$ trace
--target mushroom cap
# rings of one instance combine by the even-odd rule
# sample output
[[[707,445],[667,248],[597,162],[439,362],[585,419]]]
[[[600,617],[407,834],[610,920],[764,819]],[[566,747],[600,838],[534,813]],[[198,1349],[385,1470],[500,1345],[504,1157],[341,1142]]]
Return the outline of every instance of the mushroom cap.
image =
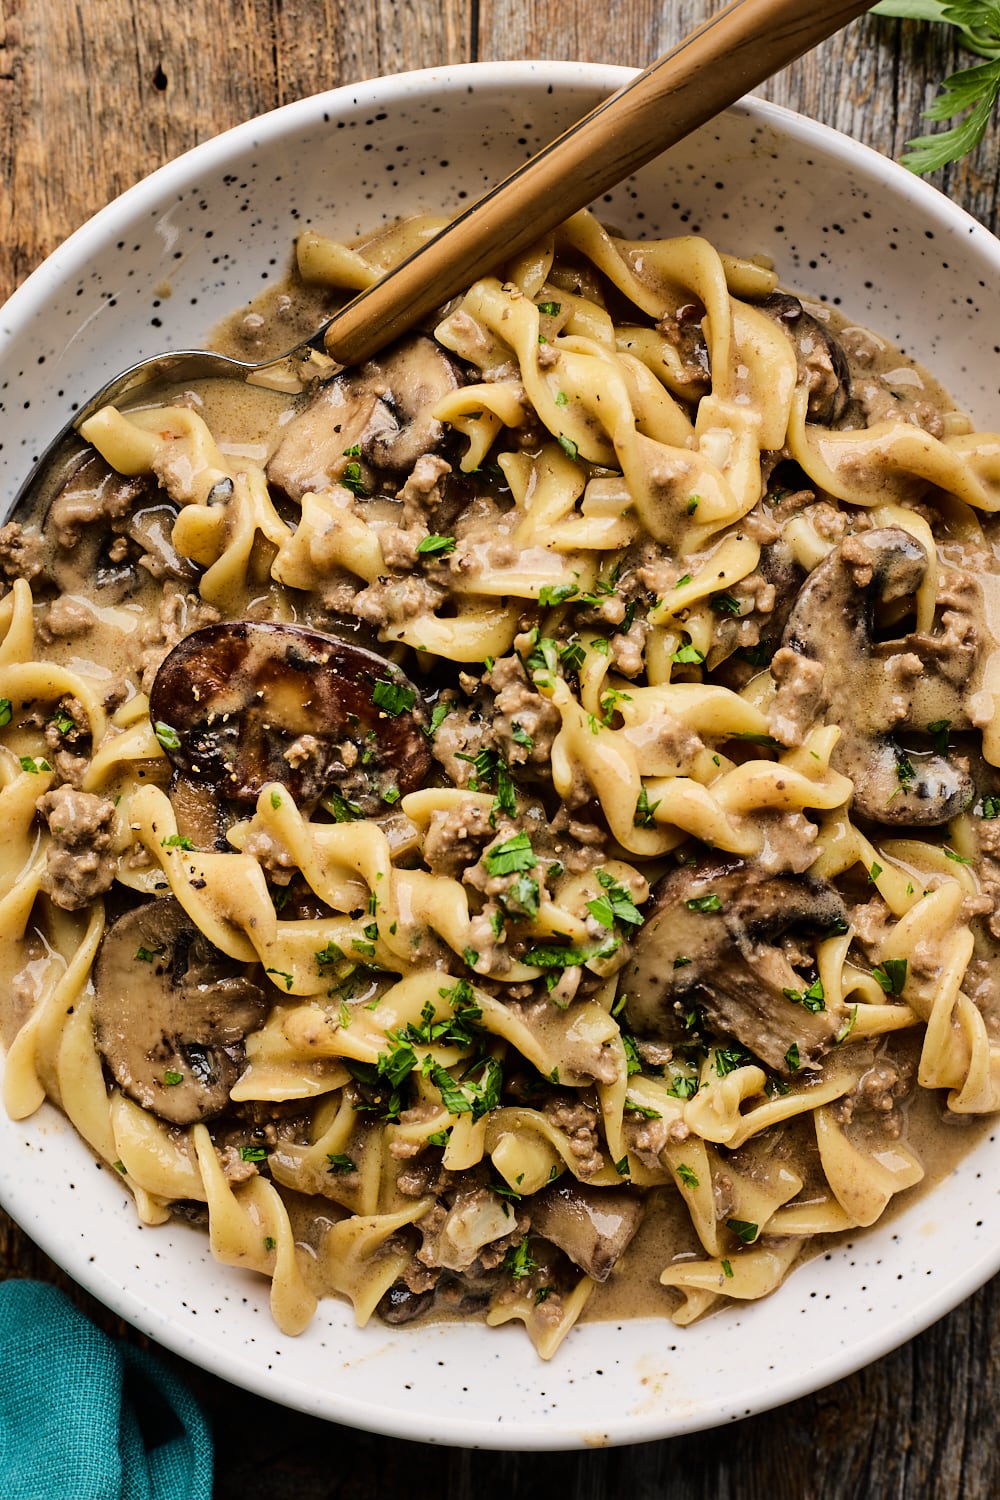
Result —
[[[268,478],[295,500],[310,490],[321,491],[340,479],[354,454],[372,470],[397,474],[410,473],[419,457],[440,447],[446,435],[444,425],[432,415],[436,404],[464,380],[455,362],[430,337],[418,336],[402,340],[357,370],[345,371],[320,384],[309,403],[283,428],[282,439],[268,465]]]
[[[384,790],[406,793],[421,785],[432,759],[421,726],[427,719],[420,693],[397,668],[375,653],[323,633],[295,625],[243,620],[207,626],[183,638],[160,665],[150,693],[150,715],[154,724],[174,733],[160,733],[175,768],[236,802],[254,801],[267,782],[282,782],[298,802],[313,803],[328,789],[345,786],[351,769],[350,795],[366,814],[380,809]]]
[[[655,885],[644,925],[634,939],[632,956],[624,975],[628,1021],[637,1034],[676,1043],[687,1039],[682,1018],[694,1008],[701,1009],[712,1033],[736,1040],[771,1068],[785,1075],[797,1071],[788,1064],[789,1048],[797,1047],[799,1068],[812,1066],[836,1043],[840,1020],[825,1009],[813,1011],[789,998],[788,991],[801,995],[811,982],[791,965],[783,938],[813,939],[847,925],[847,911],[841,896],[829,882],[813,875],[769,874],[750,862],[713,861],[693,869],[681,866]]]
[[[639,1227],[645,1207],[635,1193],[626,1188],[593,1188],[573,1179],[564,1178],[531,1199],[531,1231],[559,1247],[576,1265],[597,1282],[606,1281]]]
[[[933,826],[945,823],[963,811],[973,799],[975,788],[966,770],[943,754],[902,749],[896,734],[902,729],[922,731],[939,721],[959,730],[970,725],[961,689],[949,674],[934,637],[910,633],[895,640],[876,640],[876,617],[879,606],[912,597],[922,582],[929,563],[922,543],[900,527],[886,527],[849,537],[814,569],[801,590],[787,622],[782,645],[821,664],[828,721],[838,724],[842,731],[831,764],[854,782],[853,808],[858,816],[873,822],[898,826]]]
[[[782,327],[791,339],[795,350],[800,382],[806,385],[808,392],[807,415],[810,421],[826,425],[834,424],[843,414],[850,400],[852,387],[849,364],[843,347],[827,327],[804,309],[799,299],[788,293],[776,291],[756,305]]]
[[[247,966],[239,966],[208,942],[173,896],[152,901],[123,914],[105,933],[94,969],[94,1016],[97,1045],[120,1088],[142,1106],[175,1125],[187,1125],[216,1116],[228,1107],[230,1091],[244,1067],[244,1035],[262,1025],[269,1005],[262,989],[251,980]]]

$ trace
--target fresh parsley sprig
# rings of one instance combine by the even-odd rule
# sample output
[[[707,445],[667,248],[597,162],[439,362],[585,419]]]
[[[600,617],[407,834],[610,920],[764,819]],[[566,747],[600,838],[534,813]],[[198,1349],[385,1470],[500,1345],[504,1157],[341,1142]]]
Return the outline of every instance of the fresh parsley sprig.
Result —
[[[965,116],[949,129],[910,139],[901,162],[916,174],[928,174],[972,151],[982,140],[1000,95],[1000,4],[995,0],[884,0],[873,8],[874,13],[888,17],[936,22],[957,28],[963,47],[987,61],[951,74],[942,81],[939,95],[924,113],[924,118],[937,122]]]

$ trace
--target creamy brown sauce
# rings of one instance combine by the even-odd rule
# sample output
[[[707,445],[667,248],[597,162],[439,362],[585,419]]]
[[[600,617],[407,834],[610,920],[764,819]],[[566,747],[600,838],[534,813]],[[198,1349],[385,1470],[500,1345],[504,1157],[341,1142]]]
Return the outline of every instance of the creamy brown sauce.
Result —
[[[685,1204],[671,1187],[656,1187],[647,1194],[645,1221],[606,1282],[598,1287],[585,1309],[584,1318],[613,1319],[669,1312],[677,1306],[678,1293],[659,1285],[660,1271],[703,1255]],[[851,326],[823,306],[805,306],[838,335],[852,360],[855,396],[871,423],[893,417],[913,421],[934,434],[967,432],[968,424],[932,378],[875,335]],[[288,425],[309,399],[237,382],[209,380],[168,393],[167,397],[202,414],[225,456],[266,466]],[[160,586],[150,578],[116,604],[96,606],[88,596],[89,583],[82,573],[73,591],[95,618],[89,629],[46,644],[46,655],[72,668],[84,664],[88,676],[112,682],[124,678],[126,696],[136,691],[143,673],[137,643],[160,608]],[[895,1212],[943,1179],[989,1126],[976,1118],[948,1116],[942,1108],[943,1093],[911,1088],[882,1119],[868,1115],[851,1127],[870,1140],[903,1141],[921,1158],[926,1174],[920,1187],[900,1195],[889,1211]],[[215,332],[213,344],[224,352],[258,360],[283,352],[315,330],[335,301],[329,293],[307,290],[294,277],[238,312]],[[46,933],[40,924],[15,960],[9,953],[0,981],[0,1031],[7,1046],[31,1011],[46,962]],[[309,1254],[308,1277],[318,1292],[325,1291],[315,1255],[324,1233],[344,1212],[332,1203],[286,1189],[285,1197],[297,1237]],[[312,619],[311,604],[270,583],[263,565],[256,583],[252,572],[234,613],[247,619]],[[788,1152],[808,1181],[803,1197],[821,1176],[808,1122],[801,1121],[775,1134],[774,1145]],[[975,996],[995,1033],[1000,1005],[994,985],[995,945],[980,933],[981,991]],[[915,1045],[901,1033],[879,1042],[879,1057],[915,1069]],[[494,547],[497,515],[503,513],[494,496],[482,499],[482,548]],[[775,827],[771,854],[780,865],[802,830]],[[398,518],[401,502],[392,494],[381,500],[380,519]],[[165,785],[170,767],[150,764],[148,777]],[[35,610],[42,636],[51,624],[47,603]],[[992,772],[979,757],[977,768],[990,789]],[[672,866],[663,861],[647,867],[651,878]],[[805,1255],[816,1254],[833,1241],[809,1243]],[[278,503],[290,517],[295,512],[287,497]],[[855,889],[851,899],[860,907],[866,894]],[[44,517],[19,518],[36,527]],[[899,621],[883,620],[886,631]],[[439,1306],[432,1316],[448,1316]]]

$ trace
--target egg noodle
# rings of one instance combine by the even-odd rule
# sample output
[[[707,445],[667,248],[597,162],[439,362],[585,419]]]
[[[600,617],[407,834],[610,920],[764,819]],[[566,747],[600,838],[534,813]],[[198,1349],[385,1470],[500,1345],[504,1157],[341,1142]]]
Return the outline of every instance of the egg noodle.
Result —
[[[0,935],[8,999],[5,1107],[21,1120],[50,1098],[133,1194],[144,1225],[181,1213],[205,1222],[216,1259],[268,1278],[277,1326],[299,1334],[326,1293],[350,1299],[357,1319],[455,1313],[522,1321],[541,1356],[551,1356],[600,1282],[651,1273],[657,1307],[685,1325],[724,1300],[767,1296],[817,1237],[869,1225],[933,1166],[907,1122],[911,1095],[927,1091],[937,1119],[1000,1109],[996,907],[1000,760],[993,517],[1000,507],[1000,437],[977,433],[908,365],[873,337],[779,294],[768,266],[721,254],[704,239],[622,240],[585,212],[446,307],[420,357],[449,374],[429,399],[422,373],[400,398],[391,354],[359,376],[315,360],[316,382],[265,393],[270,424],[257,446],[233,439],[218,394],[182,390],[169,405],[99,412],[82,429],[99,458],[40,515],[4,527],[7,591],[0,602]],[[275,767],[243,801],[214,784],[211,838],[181,792],[198,780],[200,746],[156,695],[163,660],[182,641],[235,620],[367,636],[397,672],[378,684],[373,745],[391,720],[434,760],[412,790],[387,760],[364,781],[364,738],[344,731],[333,770],[309,793]],[[345,292],[365,286],[440,224],[415,220],[349,247],[306,232],[288,308],[305,283]],[[154,926],[165,913],[211,957],[212,1019],[150,1018],[153,991],[177,980],[173,948]],[[151,1031],[133,1066],[116,1008],[131,1006]],[[199,1093],[223,1051],[235,1066],[221,1106]],[[186,713],[228,684],[202,682],[193,656]],[[225,985],[257,997],[250,1021],[232,1022]],[[296,738],[287,765],[315,758],[318,731]],[[166,516],[155,548],[135,517]],[[423,423],[416,454],[398,448]]]

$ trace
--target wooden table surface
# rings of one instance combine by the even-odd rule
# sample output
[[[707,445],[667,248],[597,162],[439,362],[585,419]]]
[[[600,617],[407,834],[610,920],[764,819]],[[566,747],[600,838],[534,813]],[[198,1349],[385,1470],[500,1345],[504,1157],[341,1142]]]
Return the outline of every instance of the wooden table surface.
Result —
[[[101,206],[157,166],[222,129],[281,104],[351,80],[441,63],[541,57],[642,65],[663,51],[705,16],[701,0],[326,0],[0,0],[0,302],[66,236]],[[176,1361],[205,1404],[216,1428],[218,1497],[316,1500],[441,1495],[450,1500],[524,1500],[558,1491],[579,1500],[623,1495],[632,1500],[720,1500],[731,1496],[772,1500],[928,1500],[1000,1496],[1000,1458],[995,1412],[1000,1393],[1000,1277],[924,1335],[865,1370],[793,1405],[717,1432],[622,1450],[563,1455],[489,1454],[439,1449],[359,1434],[273,1407]],[[914,133],[942,75],[972,60],[958,53],[944,28],[866,17],[760,91],[895,156]],[[938,175],[937,184],[996,232],[1000,213],[1000,127],[970,160]],[[77,1288],[4,1216],[0,1222],[2,1272],[57,1281],[107,1331],[143,1342]]]

